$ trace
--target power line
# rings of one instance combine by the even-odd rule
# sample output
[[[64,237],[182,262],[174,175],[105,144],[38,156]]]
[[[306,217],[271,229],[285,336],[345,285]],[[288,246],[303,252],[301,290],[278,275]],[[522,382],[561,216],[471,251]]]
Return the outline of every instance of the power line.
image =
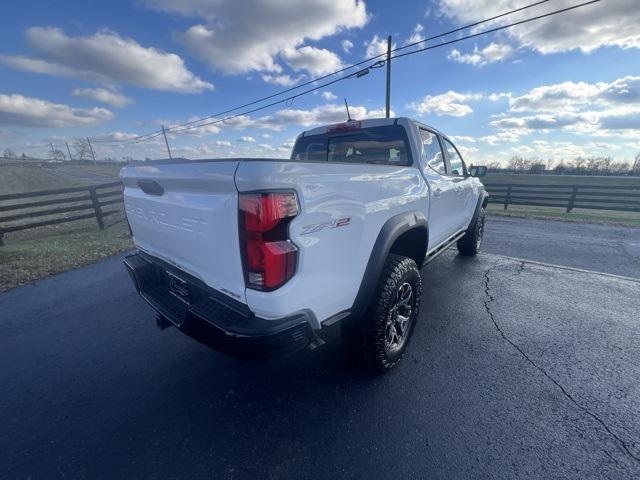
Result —
[[[325,75],[317,77],[302,83],[275,93],[232,108],[190,121],[174,125],[164,130],[171,132],[175,130],[183,130],[179,128],[191,125],[213,118],[230,113],[237,110],[251,106],[287,93],[319,81],[341,73],[387,55],[387,51],[365,59],[361,61]],[[542,0],[506,12],[441,33],[426,38],[422,40],[404,45],[391,50],[392,53],[429,41],[444,37],[512,14],[549,2],[551,0]],[[138,143],[137,140],[150,140],[158,137],[163,134],[162,130],[140,135],[112,145],[124,145]],[[110,144],[113,142],[109,140],[102,141],[94,139],[94,143],[101,143]]]
[[[358,78],[367,74],[369,69],[383,66],[385,62],[376,62],[376,63],[366,68],[352,74],[348,76],[339,78],[310,89],[305,90],[296,94],[270,103],[253,109],[212,121],[196,125],[187,126],[172,130],[170,133],[179,133],[185,131],[192,130],[215,124],[220,123],[239,117],[243,116],[280,104],[285,103],[289,101],[339,82],[345,80],[350,79],[355,77]]]
[[[426,47],[409,52],[393,56],[392,59],[410,55],[424,51],[443,47],[450,44],[455,43],[515,26],[575,9],[580,7],[599,2],[600,0],[591,0],[587,2],[558,10],[534,17],[478,33],[469,35],[436,45]],[[288,101],[338,82],[356,76],[361,72],[384,65],[385,62],[378,61],[373,65],[351,75],[346,77],[340,78],[297,94],[254,109],[213,121],[193,126],[187,126],[179,129],[175,129],[172,133],[177,133],[227,121],[231,119],[246,115]]]
[[[380,60],[361,70],[296,94],[243,112],[208,122],[195,124],[209,118],[213,118],[221,114],[216,114],[166,129],[170,133],[179,133],[223,122],[281,104],[344,80],[365,75],[372,68],[384,66],[385,62]],[[392,60],[445,46],[510,28],[519,25],[569,11],[592,4],[600,2],[602,0],[591,0],[586,2],[557,10],[473,34],[468,35],[435,45],[429,46],[392,56]],[[545,0],[502,14],[441,34],[391,50],[395,52],[431,40],[475,26],[540,4],[549,1]],[[162,135],[163,131],[159,131],[137,137],[126,142],[122,142],[114,145],[128,145],[143,142]],[[251,105],[293,90],[303,85],[298,86],[256,101],[244,105]],[[353,65],[359,65],[386,54],[386,52],[376,56]],[[240,106],[226,111],[228,112],[234,111],[244,107]],[[329,74],[321,78],[325,78],[334,74]],[[346,67],[343,71],[352,67]],[[311,81],[304,84],[314,83]]]
[[[388,52],[384,52],[371,57],[328,74],[310,80],[292,87],[237,107],[213,114],[194,120],[172,126],[165,131],[170,132],[178,127],[190,125],[212,118],[229,113],[233,111],[247,107],[303,87],[358,66],[381,57],[385,57]],[[432,36],[416,42],[413,42],[391,50],[392,53],[429,41],[437,39],[485,23],[549,2],[551,0],[540,0],[540,1],[515,9],[451,30]]]
[[[521,11],[549,2],[551,0],[542,0],[537,2],[493,16],[455,29],[447,32],[430,37],[395,48],[391,53],[398,51],[432,40],[474,27]]]
[[[392,59],[399,58],[421,52],[448,45],[479,36],[492,33],[519,25],[569,11],[592,4],[600,2],[602,0],[590,0],[590,1],[568,7],[551,12],[526,19],[506,25],[494,28],[481,32],[445,42],[440,44],[417,49],[410,52],[399,54],[392,57]]]

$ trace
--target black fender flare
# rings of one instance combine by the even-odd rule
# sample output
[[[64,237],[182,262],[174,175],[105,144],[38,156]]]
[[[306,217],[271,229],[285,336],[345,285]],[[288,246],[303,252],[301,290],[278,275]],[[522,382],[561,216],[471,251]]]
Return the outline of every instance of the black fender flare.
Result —
[[[407,212],[393,216],[385,222],[378,235],[374,244],[357,294],[350,312],[352,317],[358,318],[362,316],[374,295],[378,281],[389,253],[395,241],[403,234],[414,229],[425,229],[428,240],[429,225],[426,217],[422,212],[417,211],[413,212]],[[425,243],[425,255],[428,246]]]
[[[474,225],[479,215],[481,210],[487,206],[489,198],[489,194],[483,189],[482,189],[478,198],[474,213],[469,224],[468,223],[467,229]]]

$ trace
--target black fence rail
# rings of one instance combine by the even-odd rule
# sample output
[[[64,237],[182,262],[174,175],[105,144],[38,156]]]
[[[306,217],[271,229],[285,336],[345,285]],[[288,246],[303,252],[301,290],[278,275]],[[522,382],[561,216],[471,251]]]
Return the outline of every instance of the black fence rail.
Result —
[[[4,234],[17,231],[95,218],[100,229],[104,229],[104,218],[119,211],[119,208],[104,210],[104,207],[120,204],[123,200],[120,181],[96,185],[10,194],[0,196],[0,246],[2,246]]]
[[[575,209],[583,209],[640,212],[640,185],[632,186],[574,185],[565,184],[559,185],[549,184],[545,185],[533,184],[506,184],[491,183],[484,185],[490,194],[490,203],[503,204],[506,211],[510,205],[553,207],[565,208],[567,213]]]

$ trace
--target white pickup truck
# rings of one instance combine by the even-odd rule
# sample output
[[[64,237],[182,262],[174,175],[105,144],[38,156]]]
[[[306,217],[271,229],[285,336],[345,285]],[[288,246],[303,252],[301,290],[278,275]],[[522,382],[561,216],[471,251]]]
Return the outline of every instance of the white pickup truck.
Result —
[[[477,177],[486,174],[486,167],[467,167],[454,143],[436,129],[406,118],[353,121],[314,129],[299,134],[290,159],[225,159],[151,163],[123,168],[121,173],[127,217],[138,252],[126,258],[125,264],[140,295],[158,312],[157,323],[162,328],[173,325],[190,336],[221,351],[243,357],[267,357],[321,345],[326,328],[339,322],[350,349],[368,366],[382,371],[391,368],[402,357],[418,317],[422,287],[419,268],[455,243],[461,255],[476,255],[482,240],[487,194]]]

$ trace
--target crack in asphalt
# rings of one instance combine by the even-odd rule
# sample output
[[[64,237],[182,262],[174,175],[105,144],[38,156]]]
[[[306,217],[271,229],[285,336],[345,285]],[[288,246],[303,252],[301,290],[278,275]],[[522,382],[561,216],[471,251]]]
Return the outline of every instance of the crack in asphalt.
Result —
[[[520,261],[518,265],[518,269],[516,272],[516,273],[509,277],[512,280],[521,275],[525,268],[526,264],[526,262],[524,261]]]
[[[563,386],[543,368],[524,352],[522,348],[508,337],[497,322],[489,305],[495,300],[490,290],[490,275],[492,271],[502,265],[497,263],[485,271],[484,276],[484,286],[485,300],[483,301],[485,309],[494,326],[504,340],[520,353],[523,358],[539,371],[557,387],[568,400],[602,426],[607,433],[619,443],[622,448],[623,452],[640,464],[640,458],[629,450],[629,445],[611,430],[607,424],[599,417],[577,401]],[[523,272],[524,266],[522,261],[518,275]]]

